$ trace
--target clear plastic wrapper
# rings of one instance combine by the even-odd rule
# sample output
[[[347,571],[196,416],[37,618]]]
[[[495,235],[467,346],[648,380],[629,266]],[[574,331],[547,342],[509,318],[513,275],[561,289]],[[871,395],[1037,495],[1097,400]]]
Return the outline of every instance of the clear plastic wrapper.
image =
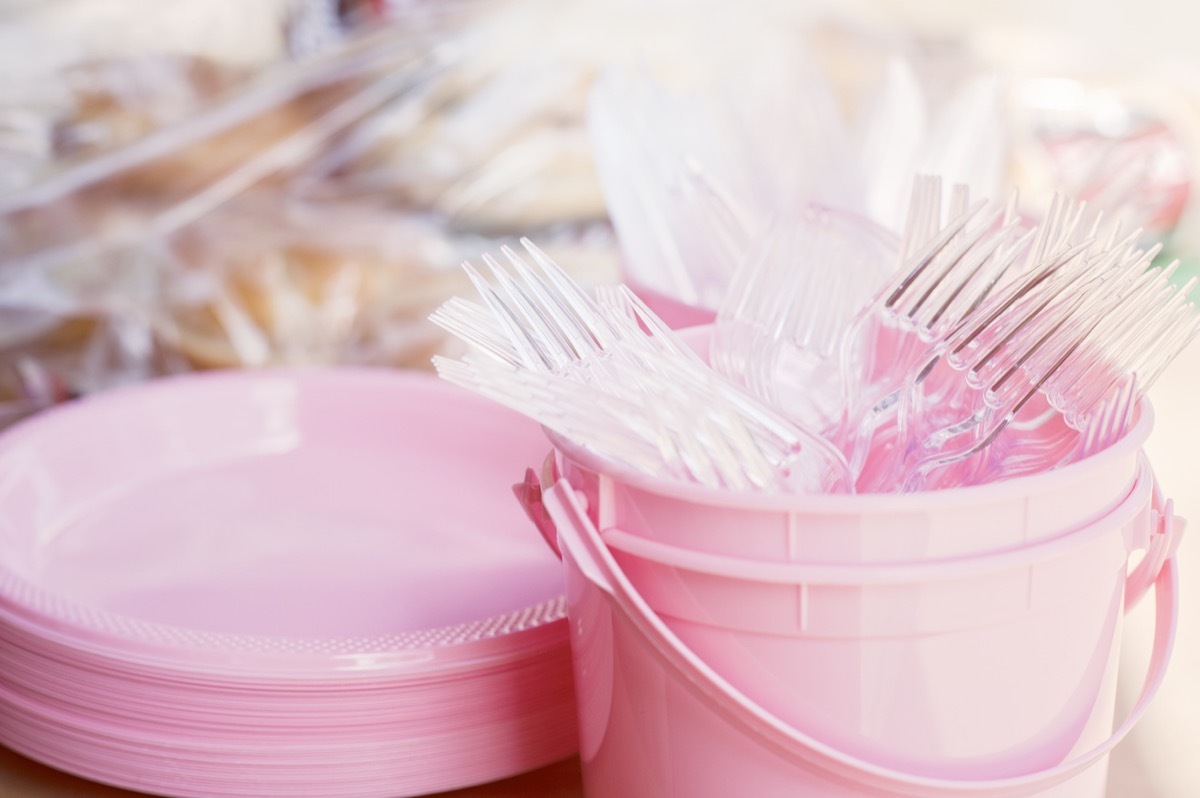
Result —
[[[34,84],[5,81],[0,87],[0,192],[12,192],[32,183],[52,164],[82,157],[115,146],[128,143],[153,130],[196,111],[245,77],[245,70],[200,56],[156,56],[85,60],[56,71],[47,81]]]
[[[187,117],[242,82],[259,67],[315,50],[314,43],[334,40],[349,22],[320,11],[338,6],[328,0],[269,0],[248,4],[235,0],[179,0],[166,5],[152,0],[50,0],[42,2],[13,1],[0,10],[0,193],[8,193],[35,182],[47,167],[130,142],[156,128]]]
[[[94,136],[74,135],[75,153],[55,153],[35,181],[0,195],[0,369],[7,374],[0,396],[48,398],[181,369],[307,362],[348,362],[423,367],[445,342],[425,318],[441,300],[462,288],[459,263],[527,234],[584,284],[611,280],[618,275],[616,250],[584,127],[588,93],[597,76],[615,60],[647,62],[682,77],[697,69],[697,53],[730,61],[751,47],[765,19],[797,24],[809,15],[783,3],[766,3],[755,18],[721,9],[721,4],[550,2],[546,0],[471,0],[449,3],[360,3],[354,13],[385,14],[390,25],[364,29],[337,46],[328,46],[328,12],[344,13],[341,4],[291,3],[290,49],[305,57],[278,61],[196,98],[196,106],[150,99],[149,121],[121,100]]]
[[[466,221],[440,201],[447,185],[401,169],[373,171],[381,162],[425,163],[441,137],[445,115],[479,86],[460,83],[464,49],[454,44],[473,21],[472,3],[415,7],[385,28],[365,30],[342,46],[272,66],[209,95],[193,111],[144,123],[137,104],[113,101],[110,130],[131,129],[129,136],[102,135],[73,153],[60,153],[28,186],[0,194],[0,423],[73,395],[128,381],[191,369],[326,362],[424,368],[448,342],[426,318],[434,307],[464,287],[459,263],[502,240],[536,230],[547,248],[584,279],[612,276],[612,242],[596,206],[552,199],[532,213],[530,193],[541,188],[521,162],[511,184],[527,190],[493,197],[510,212],[504,223]],[[466,158],[441,163],[461,191],[478,182]],[[364,140],[375,144],[369,168],[359,161]],[[379,144],[381,127],[389,131],[387,152]],[[519,134],[544,142],[535,128]],[[170,104],[150,103],[156,113]]]

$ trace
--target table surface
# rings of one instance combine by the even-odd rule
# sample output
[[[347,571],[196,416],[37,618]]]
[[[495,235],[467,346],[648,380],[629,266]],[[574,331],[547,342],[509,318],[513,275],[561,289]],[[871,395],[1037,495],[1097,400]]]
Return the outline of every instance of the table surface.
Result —
[[[138,794],[85,780],[57,771],[0,747],[0,795],[4,798],[135,798]],[[571,758],[532,772],[498,782],[439,794],[438,798],[583,798],[579,760]],[[1184,798],[1184,793],[1164,785],[1162,777],[1152,778],[1138,756],[1137,731],[1133,737],[1117,750],[1112,763],[1108,795],[1113,798]]]
[[[1180,549],[1181,593],[1180,621],[1174,653],[1167,677],[1152,707],[1130,736],[1117,749],[1111,762],[1109,798],[1194,798],[1200,795],[1200,760],[1195,750],[1200,741],[1200,652],[1200,626],[1195,619],[1200,594],[1189,589],[1200,555],[1200,546],[1186,537]],[[1200,451],[1200,422],[1196,397],[1200,397],[1200,340],[1184,353],[1151,391],[1156,417],[1155,431],[1146,449],[1166,496],[1174,498],[1180,515],[1200,518],[1200,470],[1194,466],[1192,453]],[[0,747],[0,798],[120,798],[136,794],[92,783],[52,770]],[[579,760],[571,759],[504,781],[443,794],[442,798],[510,798],[515,797],[576,798],[582,794]],[[1153,635],[1154,613],[1151,600],[1146,600],[1127,617],[1123,641],[1121,701],[1127,705],[1138,689]]]
[[[139,794],[87,781],[59,772],[0,747],[0,798],[136,798]],[[582,793],[579,759],[571,758],[523,775],[490,784],[438,794],[438,798],[581,798]]]

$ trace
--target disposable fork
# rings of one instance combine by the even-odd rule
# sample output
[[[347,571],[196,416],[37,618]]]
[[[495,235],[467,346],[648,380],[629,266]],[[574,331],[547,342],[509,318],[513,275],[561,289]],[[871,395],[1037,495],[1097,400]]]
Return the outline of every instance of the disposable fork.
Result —
[[[839,345],[851,319],[892,267],[897,243],[891,235],[863,219],[812,205],[799,214],[782,217],[771,223],[749,248],[738,267],[716,317],[710,341],[710,359],[715,369],[812,429],[825,429],[841,418]]]
[[[896,416],[893,447],[883,453],[885,466],[875,463],[869,470],[873,483],[859,487],[874,491],[901,490],[906,492],[924,487],[930,473],[967,459],[992,443],[1003,429],[1018,416],[1080,338],[1071,339],[1069,320],[1081,311],[1085,297],[1079,292],[1060,297],[1046,282],[1031,289],[1039,294],[1039,300],[1012,324],[1003,316],[994,318],[988,326],[978,328],[963,342],[972,348],[966,353],[958,349],[958,371],[945,368],[955,360],[945,356],[945,348],[955,349],[947,342],[933,352],[928,365],[916,373],[927,376],[940,366],[939,379],[911,378]],[[933,397],[927,386],[934,384],[941,390]]]
[[[1078,437],[1077,444],[1068,456],[1059,462],[1060,465],[1079,460],[1103,450],[1120,440],[1129,429],[1134,419],[1137,401],[1144,393],[1135,372],[1114,387],[1107,398],[1101,402]]]
[[[1063,303],[1063,275],[1082,269],[1086,245],[1063,246],[1038,265],[1004,288],[940,339],[929,344],[906,373],[898,377],[902,385],[894,392],[896,404],[887,426],[881,432],[872,428],[878,440],[872,440],[859,475],[859,489],[885,492],[904,480],[905,469],[923,444],[936,448],[944,442],[927,443],[923,437],[941,435],[949,437],[976,429],[985,422],[988,408],[979,398],[985,383],[972,367],[994,366],[1001,361],[997,353],[1019,345],[1015,338],[1036,322],[1065,318],[1078,309],[1083,297]],[[966,481],[972,467],[979,468],[981,460],[965,464],[959,478]],[[955,462],[973,454],[974,450],[962,452]],[[1046,309],[1053,308],[1059,315],[1051,317]]]
[[[613,357],[638,360],[639,356],[658,351],[698,365],[703,361],[624,286],[597,289],[596,299],[589,295],[531,242],[522,241],[538,267],[536,271],[518,255],[507,247],[502,250],[516,274],[516,279],[489,254],[483,257],[498,285],[493,285],[469,264],[463,266],[485,303],[480,305],[456,296],[432,314],[434,321],[486,353],[513,366],[556,373],[572,371],[582,379],[605,380]]]
[[[827,468],[814,468],[812,458],[800,458],[793,442],[797,438],[785,418],[774,419],[770,430],[743,414],[735,402],[726,402],[718,385],[705,384],[702,371],[678,368],[665,353],[649,351],[634,359],[612,359],[605,377],[621,390],[613,392],[568,375],[520,368],[494,359],[466,358],[460,362],[437,357],[434,362],[442,376],[526,414],[595,451],[649,473],[691,479],[710,486],[737,489],[765,489],[844,490]]]
[[[852,474],[860,474],[878,428],[894,412],[907,374],[925,358],[930,344],[982,304],[1020,257],[1033,235],[1020,233],[1011,202],[1007,208],[978,203],[968,208],[966,191],[960,187],[952,195],[950,223],[941,225],[941,181],[935,177],[920,177],[915,181],[909,217],[901,245],[904,267],[854,316],[843,338],[840,358],[843,415],[835,439],[847,455]]]
[[[930,356],[938,340],[961,332],[971,321],[998,338],[1024,318],[1020,312],[1041,297],[1053,297],[1057,288],[1067,284],[1082,270],[1112,264],[1123,254],[1132,257],[1136,233],[1118,242],[1119,228],[1113,227],[1099,254],[1087,260],[1078,256],[1090,250],[1099,234],[1102,219],[1098,214],[1089,226],[1084,226],[1086,205],[1056,196],[1045,219],[1036,227],[1021,234],[1015,224],[1015,194],[1002,212],[994,207],[981,228],[966,229],[970,209],[941,231],[936,224],[940,186],[935,178],[915,183],[911,218],[906,230],[905,249],[917,252],[915,267],[884,289],[864,315],[891,327],[901,341],[883,362],[882,374],[870,384],[869,401],[858,417],[858,429],[845,425],[840,439],[848,452],[853,473],[861,477],[869,453],[880,448],[874,440],[875,432],[886,423],[898,424],[902,438],[905,418],[894,419],[902,391],[914,392],[913,382],[920,383],[921,410],[930,418],[955,405],[944,396],[947,389],[934,378],[943,372],[931,368],[938,358]],[[870,480],[878,481],[881,467],[875,462]],[[964,194],[953,203],[960,209],[967,207]],[[895,442],[898,436],[894,433],[884,437]],[[960,350],[949,351],[952,361]],[[978,312],[988,307],[990,315]],[[922,239],[931,241],[922,248]]]
[[[643,69],[628,73],[611,69],[598,80],[589,99],[589,131],[599,179],[631,270],[688,304],[715,307],[736,261],[730,259],[730,249],[717,246],[718,239],[700,240],[712,230],[703,217],[710,211],[704,192],[712,190],[725,194],[712,170],[720,170],[730,156],[728,141],[722,140],[718,126],[706,122],[700,108],[667,91]]]
[[[593,407],[589,397],[601,392],[623,401],[622,413],[641,413],[636,423],[670,437],[679,451],[707,448],[709,454],[693,454],[696,463],[714,460],[719,467],[698,466],[686,469],[692,474],[713,472],[726,485],[749,483],[755,487],[809,491],[845,491],[852,484],[840,451],[718,375],[624,286],[590,296],[528,240],[522,242],[538,268],[533,268],[512,250],[504,249],[512,274],[491,257],[484,257],[495,285],[467,264],[466,271],[484,299],[482,306],[459,298],[444,305],[430,318],[473,345],[503,368],[488,368],[469,360],[464,368],[450,367],[444,373],[481,392],[489,379],[495,382],[494,392],[521,410],[520,391],[533,385],[527,373],[557,378],[538,382],[546,392],[562,388],[557,410],[548,414],[546,402],[532,397],[523,411],[566,434],[588,428]],[[740,475],[729,457],[730,451],[749,464]],[[760,467],[762,460],[774,468],[769,480]],[[580,393],[578,385],[587,385],[590,393]],[[665,466],[678,472],[676,460]],[[576,414],[564,421],[561,413]]]
[[[1139,393],[1149,388],[1173,357],[1192,339],[1196,325],[1188,299],[1197,282],[1195,277],[1180,286],[1172,285],[1171,278],[1177,267],[1177,261],[1165,268],[1148,270],[1130,292],[1126,303],[1103,318],[1097,326],[1096,337],[1103,346],[1084,349],[1061,369],[1060,374],[1046,389],[1052,404],[1064,412],[1068,423],[1082,429],[1088,421],[1088,415],[1100,399],[1131,374],[1136,374]]]
[[[957,357],[943,359],[957,371],[959,392],[953,401],[942,403],[960,411],[948,424],[946,413],[934,413],[913,398],[921,398],[920,382],[913,380],[906,407],[897,416],[902,422],[896,434],[901,476],[891,485],[907,492],[925,487],[932,473],[962,461],[988,447],[1040,391],[1075,429],[1096,413],[1101,400],[1128,374],[1138,374],[1138,396],[1197,331],[1197,322],[1186,299],[1194,283],[1163,293],[1172,269],[1145,271],[1146,253],[1132,253],[1093,277],[1076,280],[1064,288],[1047,280],[1027,288],[1021,307],[1006,301],[1007,313],[988,313],[983,322],[948,338],[943,348]],[[1047,469],[1064,460],[1064,449],[1045,456],[1043,464]],[[942,361],[940,350],[930,363]],[[875,473],[897,474],[895,469]],[[916,429],[903,429],[905,421]],[[877,481],[875,489],[887,489]]]
[[[954,469],[946,469],[940,475],[928,474],[923,484],[924,489],[973,485],[1052,470],[1082,459],[1105,449],[1123,437],[1134,420],[1138,400],[1143,393],[1138,388],[1136,375],[1127,375],[1095,409],[1082,429],[1069,426],[1061,413],[1050,405],[1043,393],[1033,397],[1025,408],[1015,416],[986,448],[964,460]]]
[[[1006,479],[1058,468],[1104,450],[1122,438],[1134,420],[1137,403],[1142,394],[1136,374],[1130,374],[1113,388],[1105,399],[1098,404],[1081,430],[1067,424],[1062,414],[1044,402],[1042,411],[1031,420],[1015,419],[986,450],[977,474],[970,481],[964,480],[957,484],[976,484],[1002,475]]]
[[[622,396],[598,392],[584,383],[541,372],[521,370],[493,360],[470,358],[455,360],[436,355],[434,360],[439,376],[525,414],[579,444],[644,473],[690,480],[711,487],[739,490],[777,488],[778,474],[756,448],[743,445],[750,435],[734,416],[721,419],[729,425],[718,432],[675,394],[663,390],[652,393],[646,379],[635,382]],[[738,439],[742,445],[727,444],[727,439]]]

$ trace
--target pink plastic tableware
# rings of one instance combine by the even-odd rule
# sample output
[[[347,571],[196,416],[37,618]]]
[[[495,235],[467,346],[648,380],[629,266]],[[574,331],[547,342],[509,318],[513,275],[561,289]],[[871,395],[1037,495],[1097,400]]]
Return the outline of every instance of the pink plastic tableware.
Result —
[[[630,583],[673,633],[718,673],[780,719],[853,755],[897,769],[948,776],[1001,777],[1049,766],[1106,738],[1111,730],[1127,563],[1150,544],[1152,478],[1145,468],[1135,488],[1115,510],[1096,523],[1026,546],[1003,552],[920,563],[849,566],[807,562],[775,563],[709,555],[654,542],[609,528],[600,535]]]
[[[1163,678],[1173,642],[1177,611],[1177,577],[1170,551],[1179,531],[1167,507],[1149,542],[1157,610],[1157,628],[1149,670],[1142,691],[1125,720],[1110,734],[1114,693],[1107,687],[1096,700],[1076,749],[1050,758],[1031,753],[1024,767],[999,776],[991,764],[976,768],[949,761],[945,770],[928,761],[919,772],[858,755],[826,740],[819,729],[811,732],[795,728],[746,693],[683,641],[633,586],[589,518],[583,495],[549,469],[543,469],[544,533],[555,531],[554,542],[564,559],[575,665],[585,792],[591,798],[714,797],[740,793],[771,798],[802,794],[838,798],[983,798],[1102,798],[1105,789],[1108,754],[1142,716]],[[915,670],[893,669],[898,690],[911,689],[917,706],[924,695],[944,689]],[[1083,540],[1119,538],[1112,523],[1066,535],[1079,541],[1034,544],[1030,549],[1089,547]],[[999,659],[1055,657],[1053,639],[1030,650],[990,650]],[[975,567],[1000,568],[1012,555],[984,555]],[[1107,669],[1111,639],[1105,637],[1097,648],[1097,660]],[[1015,557],[1036,561],[1039,555],[1020,551]],[[936,571],[959,566],[952,562],[929,566]],[[724,643],[732,651],[738,643],[732,634]],[[1121,607],[1116,606],[1112,621],[1119,626]],[[823,686],[814,679],[807,687],[816,692]],[[893,645],[904,647],[909,639],[900,636]],[[956,679],[969,682],[970,674],[958,673]],[[1053,581],[1038,588],[1055,590]],[[876,568],[867,565],[856,577]],[[932,745],[946,742],[926,737]]]
[[[415,795],[502,778],[569,756],[575,749],[571,672],[559,563],[531,537],[508,488],[510,473],[546,447],[538,425],[428,375],[352,368],[190,375],[90,397],[21,423],[0,437],[0,705],[9,721],[0,725],[0,743],[54,766],[115,785],[167,795]]]

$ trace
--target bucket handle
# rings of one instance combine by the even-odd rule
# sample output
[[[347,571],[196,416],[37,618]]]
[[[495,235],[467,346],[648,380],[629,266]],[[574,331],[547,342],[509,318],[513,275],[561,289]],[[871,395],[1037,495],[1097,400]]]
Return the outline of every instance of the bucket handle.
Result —
[[[983,798],[1027,795],[1031,785],[1044,789],[1071,779],[1097,763],[1128,735],[1147,710],[1163,681],[1174,644],[1178,615],[1178,578],[1175,554],[1186,521],[1174,515],[1172,500],[1165,500],[1155,482],[1151,537],[1142,561],[1127,578],[1126,611],[1135,604],[1152,584],[1155,588],[1155,631],[1151,654],[1141,691],[1121,725],[1103,742],[1072,759],[1048,769],[1016,777],[990,780],[960,781],[929,778],[878,766],[824,745],[820,745],[838,765],[851,768],[860,774],[870,773],[876,786],[902,794],[931,798],[969,794]],[[514,493],[546,542],[561,560],[562,550],[555,520],[543,501],[545,492],[551,492],[551,504],[579,529],[570,537],[576,537],[586,528],[599,536],[581,504],[578,492],[560,478],[555,455],[552,451],[543,464],[541,478],[531,469],[526,470],[524,481],[514,486]],[[572,546],[572,559],[588,579],[611,596],[617,594],[602,565],[587,552],[575,552],[580,546]]]

